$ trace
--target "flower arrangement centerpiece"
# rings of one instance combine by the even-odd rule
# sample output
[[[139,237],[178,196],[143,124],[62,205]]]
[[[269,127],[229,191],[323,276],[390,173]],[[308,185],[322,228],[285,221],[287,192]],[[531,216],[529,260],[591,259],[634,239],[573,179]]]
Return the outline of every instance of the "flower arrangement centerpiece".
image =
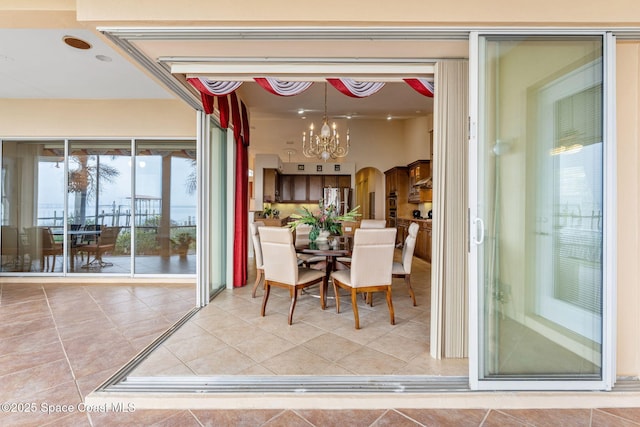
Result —
[[[344,215],[338,215],[338,211],[335,205],[331,205],[325,206],[323,200],[319,200],[319,210],[313,214],[306,206],[302,208],[304,214],[290,214],[294,221],[289,223],[289,227],[294,229],[301,224],[306,224],[311,226],[312,228],[309,234],[309,240],[313,241],[318,240],[326,240],[327,236],[332,235],[342,235],[341,221],[355,221],[360,214],[357,212],[359,205]]]

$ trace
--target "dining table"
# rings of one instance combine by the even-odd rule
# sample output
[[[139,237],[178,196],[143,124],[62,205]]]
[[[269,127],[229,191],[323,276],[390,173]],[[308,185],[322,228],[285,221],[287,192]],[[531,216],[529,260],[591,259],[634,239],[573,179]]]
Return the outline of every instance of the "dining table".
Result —
[[[328,285],[332,271],[347,267],[337,261],[337,257],[350,257],[353,245],[353,236],[329,236],[326,241],[311,241],[303,240],[295,244],[296,252],[327,257],[324,266],[326,279],[324,283],[325,288],[321,295],[327,295]],[[321,305],[324,310],[327,301],[322,301]]]

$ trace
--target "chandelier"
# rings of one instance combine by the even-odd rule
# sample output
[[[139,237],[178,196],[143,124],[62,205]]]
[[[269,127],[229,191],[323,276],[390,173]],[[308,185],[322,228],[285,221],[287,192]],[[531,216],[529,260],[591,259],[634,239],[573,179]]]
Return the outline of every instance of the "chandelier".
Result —
[[[302,147],[303,154],[307,157],[315,157],[326,161],[330,159],[336,159],[341,157],[345,157],[348,153],[350,144],[349,128],[346,132],[346,144],[341,143],[339,134],[335,122],[330,128],[327,118],[327,87],[325,82],[324,93],[324,111],[323,122],[319,134],[314,134],[314,127],[313,122],[310,126],[309,131],[309,137],[307,142],[307,131],[303,132]]]

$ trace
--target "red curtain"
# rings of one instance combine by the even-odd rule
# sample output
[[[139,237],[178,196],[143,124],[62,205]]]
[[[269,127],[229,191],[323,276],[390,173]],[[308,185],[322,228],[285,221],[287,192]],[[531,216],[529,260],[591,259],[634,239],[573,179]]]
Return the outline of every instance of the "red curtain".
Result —
[[[243,126],[237,97],[235,92],[230,94],[232,119],[234,127],[234,137],[236,145],[236,181],[234,200],[235,209],[234,226],[234,263],[233,286],[240,287],[245,286],[247,281],[248,232],[248,156],[247,149],[248,141],[246,145],[243,136]]]

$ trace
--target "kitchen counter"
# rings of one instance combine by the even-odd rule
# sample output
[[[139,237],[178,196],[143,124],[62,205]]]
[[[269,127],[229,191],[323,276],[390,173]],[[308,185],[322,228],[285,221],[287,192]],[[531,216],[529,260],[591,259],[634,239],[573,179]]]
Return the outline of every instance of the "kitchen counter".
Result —
[[[432,219],[424,218],[416,219],[418,218],[403,217],[399,217],[398,220],[413,221],[419,223],[431,223],[432,221]]]

